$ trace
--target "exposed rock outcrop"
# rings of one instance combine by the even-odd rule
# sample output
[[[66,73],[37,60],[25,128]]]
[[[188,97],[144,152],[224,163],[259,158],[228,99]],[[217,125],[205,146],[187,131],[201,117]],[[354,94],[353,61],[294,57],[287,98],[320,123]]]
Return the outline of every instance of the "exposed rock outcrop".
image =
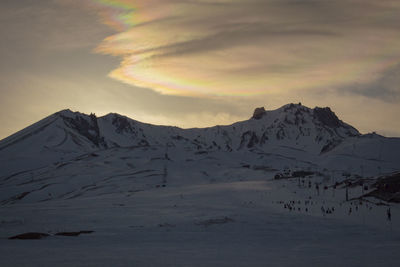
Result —
[[[253,119],[259,120],[260,119],[266,114],[266,111],[264,107],[258,107],[260,108],[256,108],[254,111],[252,118]]]

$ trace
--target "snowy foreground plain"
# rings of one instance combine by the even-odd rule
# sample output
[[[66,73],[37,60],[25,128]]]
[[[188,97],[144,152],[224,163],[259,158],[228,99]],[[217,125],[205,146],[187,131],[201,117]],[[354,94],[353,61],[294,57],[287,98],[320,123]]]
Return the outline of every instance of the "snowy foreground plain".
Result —
[[[252,119],[227,126],[185,130],[177,128],[144,124],[116,114],[99,117],[66,111],[56,113],[0,142],[0,266],[254,266],[400,266],[400,210],[398,184],[384,185],[383,190],[395,190],[390,203],[367,194],[377,189],[376,183],[383,174],[392,174],[400,171],[400,138],[384,138],[375,134],[362,135],[357,130],[341,121],[327,108],[310,109],[300,105],[291,104],[274,111],[255,112]],[[8,239],[30,231],[49,235],[39,240]],[[309,172],[307,177],[292,177],[293,171]],[[68,236],[81,231],[86,231],[76,236]],[[390,207],[391,221],[386,215]]]
[[[311,266],[398,266],[400,259],[399,207],[392,204],[392,222],[386,220],[387,206],[359,205],[358,201],[344,202],[345,190],[327,190],[321,190],[319,197],[316,188],[299,187],[297,179],[275,181],[261,172],[259,177],[243,178],[238,181],[228,181],[207,183],[174,185],[173,176],[166,187],[153,188],[138,192],[115,193],[91,197],[50,201],[31,204],[17,204],[0,207],[0,266]],[[91,230],[96,232],[73,237],[63,236],[50,236],[40,240],[8,240],[7,237],[26,232],[53,232]],[[288,211],[281,202],[296,201],[296,210]],[[320,206],[336,208],[332,214],[323,214]],[[303,204],[311,195],[313,204]],[[350,206],[354,211],[349,215]]]

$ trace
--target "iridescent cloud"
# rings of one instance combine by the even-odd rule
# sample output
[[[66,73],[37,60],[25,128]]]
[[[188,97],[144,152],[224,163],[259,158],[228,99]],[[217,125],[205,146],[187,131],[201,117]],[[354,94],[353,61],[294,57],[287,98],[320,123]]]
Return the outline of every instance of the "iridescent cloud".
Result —
[[[96,52],[122,57],[120,66],[109,74],[112,78],[132,85],[151,89],[163,94],[190,96],[237,96],[268,95],[300,93],[304,90],[317,89],[324,90],[369,83],[379,79],[385,71],[391,69],[400,63],[400,40],[399,29],[394,25],[400,25],[400,1],[346,0],[329,1],[293,0],[250,0],[246,1],[230,0],[92,0],[98,8],[103,22],[115,29],[118,33],[108,37],[96,48]]]

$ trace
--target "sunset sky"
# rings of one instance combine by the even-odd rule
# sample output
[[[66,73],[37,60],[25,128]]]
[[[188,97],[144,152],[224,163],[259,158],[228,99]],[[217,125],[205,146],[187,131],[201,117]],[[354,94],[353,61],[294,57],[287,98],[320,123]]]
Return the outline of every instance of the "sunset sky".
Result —
[[[0,45],[0,140],[5,137],[61,109],[66,109],[99,115],[115,112],[144,122],[185,127],[200,127],[231,123],[249,118],[256,107],[263,106],[267,109],[274,109],[291,102],[301,102],[309,107],[328,106],[343,120],[365,133],[374,131],[387,136],[400,136],[400,1],[394,0],[84,0],[0,0],[0,31],[2,38]]]

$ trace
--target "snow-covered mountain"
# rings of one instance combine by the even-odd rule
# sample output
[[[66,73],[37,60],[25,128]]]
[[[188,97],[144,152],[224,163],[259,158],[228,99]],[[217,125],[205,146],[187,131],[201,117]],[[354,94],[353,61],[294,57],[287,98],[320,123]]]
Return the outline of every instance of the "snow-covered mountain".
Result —
[[[0,187],[5,191],[0,200],[7,201],[25,198],[24,192],[42,192],[34,200],[45,199],[51,197],[71,197],[68,193],[88,188],[92,185],[98,189],[100,184],[115,177],[164,177],[169,176],[179,180],[179,183],[190,183],[194,179],[226,179],[229,172],[233,177],[241,174],[234,168],[249,168],[255,171],[271,172],[270,176],[285,169],[295,169],[334,173],[350,173],[366,176],[388,173],[400,170],[400,138],[388,138],[374,134],[362,135],[353,127],[340,120],[330,108],[309,108],[299,104],[288,104],[276,110],[267,111],[263,108],[257,108],[250,119],[229,125],[204,128],[184,129],[167,126],[159,126],[143,123],[118,114],[113,113],[100,117],[64,110],[56,113],[0,141]],[[130,183],[125,179],[123,183],[113,183],[117,189]],[[138,187],[142,188],[154,182],[142,181]]]
[[[98,117],[65,110],[56,113],[0,141],[0,266],[253,266],[294,266],[309,266],[313,264],[328,266],[397,266],[399,261],[400,197],[400,138],[388,138],[374,134],[361,134],[353,127],[343,122],[328,108],[308,108],[299,104],[289,104],[271,112],[258,107],[250,119],[229,125],[198,129],[182,129],[175,127],[150,125],[116,114]],[[41,241],[22,240],[27,239],[46,239]]]
[[[158,126],[142,123],[120,115],[112,113],[98,118],[94,114],[88,115],[68,110],[60,111],[5,139],[0,142],[0,151],[11,151],[20,150],[34,152],[44,151],[48,153],[61,152],[67,153],[78,152],[84,152],[115,147],[144,146],[182,146],[196,150],[215,150],[232,151],[255,148],[264,149],[275,145],[286,146],[306,151],[315,154],[321,154],[334,148],[347,138],[360,136],[359,132],[354,128],[338,119],[336,115],[328,108],[319,108],[311,109],[300,105],[290,104],[273,111],[266,111],[262,108],[257,108],[251,119],[226,126],[218,126],[201,129],[181,129],[176,127]]]

